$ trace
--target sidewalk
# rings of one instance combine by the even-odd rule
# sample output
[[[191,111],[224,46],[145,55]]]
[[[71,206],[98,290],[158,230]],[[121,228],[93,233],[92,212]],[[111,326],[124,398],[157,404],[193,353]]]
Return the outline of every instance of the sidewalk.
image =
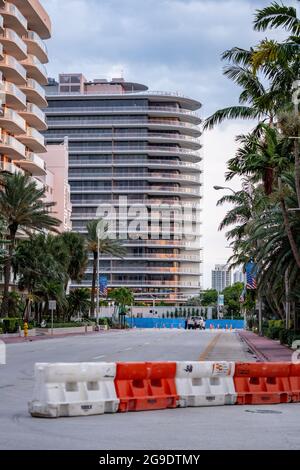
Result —
[[[287,347],[282,345],[277,341],[265,337],[261,337],[254,333],[249,331],[239,331],[240,337],[245,341],[256,356],[258,362],[290,362],[291,360],[293,351]]]
[[[0,335],[0,340],[7,344],[22,343],[27,342],[31,342],[43,340],[59,339],[59,338],[63,339],[64,338],[76,336],[87,336],[103,334],[109,333],[111,331],[120,331],[118,330],[114,330],[113,329],[106,331],[102,330],[98,332],[76,333],[72,333],[47,335],[29,336],[26,339],[22,336],[17,336],[11,337],[3,335]]]

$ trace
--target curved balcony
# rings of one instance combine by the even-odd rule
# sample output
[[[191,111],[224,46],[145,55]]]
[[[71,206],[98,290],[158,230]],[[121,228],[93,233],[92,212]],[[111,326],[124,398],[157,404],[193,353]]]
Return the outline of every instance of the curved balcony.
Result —
[[[0,42],[3,46],[4,51],[5,53],[14,57],[18,60],[22,60],[26,59],[27,55],[27,47],[18,34],[14,31],[10,29],[5,28],[2,34],[0,34]]]
[[[32,151],[32,152],[37,153],[44,153],[46,152],[46,148],[44,142],[44,138],[36,129],[29,127],[27,127],[27,132],[24,134],[18,136],[18,139]]]
[[[20,86],[21,89],[27,97],[28,101],[35,104],[39,107],[42,108],[46,108],[47,106],[47,101],[45,96],[45,92],[42,86],[35,80],[31,78],[30,77],[25,85],[26,86]]]
[[[100,188],[92,186],[87,186],[77,187],[71,186],[71,194],[94,193],[108,193],[106,192],[115,193],[123,193],[128,194],[132,193],[155,194],[167,194],[172,195],[177,194],[181,196],[200,197],[200,193],[199,190],[192,188],[173,187],[159,186],[153,185],[149,187],[129,187],[124,188],[120,187],[104,188]],[[21,136],[17,137],[21,140]]]
[[[181,108],[177,108],[169,106],[112,106],[108,107],[86,106],[80,106],[80,101],[76,107],[50,107],[47,111],[47,115],[57,115],[66,114],[70,116],[74,114],[99,115],[103,114],[107,115],[112,114],[126,114],[137,115],[144,114],[150,116],[157,116],[185,118],[186,121],[196,124],[201,124],[201,118],[196,112]],[[51,104],[51,95],[47,94],[47,98]],[[63,95],[59,94],[57,96],[61,97]]]
[[[11,162],[4,162],[0,161],[0,171],[9,173],[14,174],[20,174],[24,175],[25,173],[24,171],[13,163]],[[20,161],[17,162],[20,163]]]
[[[0,153],[9,156],[11,159],[16,160],[20,160],[25,158],[25,147],[23,144],[13,137],[8,135],[3,135],[1,140],[0,143]]]
[[[102,128],[123,127],[127,128],[134,127],[146,127],[150,129],[155,129],[178,130],[192,136],[201,136],[201,130],[198,126],[187,122],[161,119],[156,119],[152,121],[148,120],[147,121],[141,120],[137,121],[128,119],[119,119],[100,121],[97,119],[85,119],[84,117],[80,117],[80,119],[69,120],[71,119],[60,120],[53,118],[49,119],[49,123],[53,129],[65,128],[81,128],[79,129],[94,127]]]
[[[4,20],[2,16],[1,15],[0,13],[0,32],[1,34],[4,30]],[[0,10],[2,9],[4,5],[3,0],[1,0],[0,3]]]
[[[193,171],[202,172],[199,164],[181,161],[179,160],[159,160],[153,159],[149,160],[135,159],[128,159],[124,158],[124,161],[114,160],[109,161],[92,159],[90,160],[86,159],[82,160],[69,160],[69,166],[73,168],[79,167],[83,166],[84,168],[91,167],[111,167],[112,165],[115,167],[133,166],[155,168],[164,168],[168,167],[177,169],[181,169]]]
[[[140,280],[136,281],[132,281],[113,281],[112,282],[108,281],[108,287],[115,287],[122,286],[142,288],[154,286],[158,288],[162,286],[169,287],[182,288],[180,287],[197,289],[201,287],[200,282],[187,282],[180,280],[176,281],[160,280],[155,281],[151,280],[146,280],[142,281]]]
[[[47,140],[50,142],[54,140],[58,140],[64,138],[65,135],[68,135],[68,140],[71,142],[75,142],[84,140],[85,142],[112,141],[116,142],[121,141],[142,141],[163,143],[161,142],[170,143],[177,143],[183,145],[187,148],[198,150],[202,147],[199,139],[189,136],[181,134],[163,133],[122,133],[112,134],[111,132],[105,133],[97,133],[97,131],[91,132],[79,132],[75,134],[69,133],[65,129],[64,134],[52,132],[51,128],[51,132],[47,134]]]
[[[36,56],[39,61],[43,64],[49,63],[48,62],[48,52],[46,44],[45,44],[37,33],[33,31],[28,31],[28,32],[23,38],[24,42],[26,43],[27,47],[28,54],[30,54]]]
[[[92,146],[83,145],[76,147],[74,146],[70,146],[69,151],[69,155],[76,154],[91,154],[89,153],[98,154],[110,154],[113,152],[116,154],[144,154],[158,156],[162,156],[167,155],[177,156],[177,155],[190,161],[200,161],[201,157],[197,151],[180,147],[156,146],[151,147],[151,146],[138,147],[124,146],[117,147],[117,146],[105,148],[102,148],[98,146]],[[61,142],[65,139],[61,138]]]
[[[101,273],[113,273],[111,274],[118,273],[123,274],[132,273],[136,273],[143,274],[141,273],[150,274],[176,275],[181,275],[200,276],[201,274],[200,270],[192,269],[194,268],[178,267],[164,267],[142,266],[137,266],[133,267],[131,266],[125,265],[122,267],[113,267],[105,270],[102,265],[101,269]],[[92,265],[86,269],[86,274],[90,274],[93,272]]]
[[[15,111],[13,109],[5,108],[4,108],[2,116],[0,113],[0,127],[13,134],[20,134],[26,131],[26,123],[24,119]]]
[[[48,14],[41,4],[41,2],[37,0],[11,0],[22,12],[28,19],[28,28],[38,33],[41,38],[45,39],[49,39],[51,36],[51,22]]]
[[[189,182],[193,184],[201,185],[201,180],[200,182],[199,176],[194,175],[174,174],[164,173],[160,172],[145,174],[137,173],[119,174],[115,173],[107,174],[101,174],[100,176],[96,176],[95,170],[88,173],[82,171],[75,175],[70,169],[69,172],[69,180],[74,181],[80,180],[80,181],[93,179],[93,181],[114,180],[130,180],[132,179],[146,181],[171,181],[169,180],[181,182],[185,181]]]
[[[15,84],[23,86],[26,84],[26,70],[13,56],[5,55],[3,60],[0,61],[0,70],[3,74],[6,80]]]
[[[11,3],[6,2],[4,6],[0,8],[0,16],[2,16],[4,20],[4,25],[6,28],[10,28],[17,32],[21,36],[26,34],[28,26],[27,20],[17,7]]]
[[[163,201],[161,198],[157,199],[128,199],[128,205],[137,205],[135,206],[143,205],[152,208],[176,208],[189,207],[193,209],[193,210],[202,211],[202,210],[197,202],[184,200],[173,201],[167,200],[164,196]],[[97,196],[96,200],[86,199],[82,199],[79,201],[72,201],[72,207],[97,207],[101,204],[112,204],[115,206],[119,206],[119,200],[102,200]],[[82,191],[79,192],[82,194]],[[92,213],[95,215],[95,212]]]
[[[161,261],[185,261],[197,263],[201,263],[202,261],[200,257],[194,256],[184,253],[177,254],[171,253],[148,253],[150,254],[144,253],[146,254],[141,254],[131,255],[131,254],[124,256],[123,261],[130,260],[148,260],[160,262]],[[117,260],[117,258],[110,257],[107,255],[101,255],[100,258],[102,260]]]
[[[19,163],[22,168],[30,173],[34,176],[42,176],[46,175],[46,165],[43,159],[41,158],[37,155],[31,152],[26,152],[26,156],[25,160],[20,161]]]
[[[30,54],[27,57],[27,59],[22,61],[22,64],[27,71],[28,77],[33,79],[37,81],[39,83],[43,85],[47,85],[48,81],[46,68],[45,67],[34,55]]]
[[[1,88],[0,88],[5,94],[5,103],[8,107],[18,111],[26,108],[26,96],[17,86],[12,83],[7,82],[3,82]]]
[[[22,111],[19,113],[26,121],[29,126],[33,127],[38,130],[43,131],[47,130],[47,125],[45,121],[45,115],[41,109],[39,107],[32,103],[28,103],[26,109],[27,110]]]

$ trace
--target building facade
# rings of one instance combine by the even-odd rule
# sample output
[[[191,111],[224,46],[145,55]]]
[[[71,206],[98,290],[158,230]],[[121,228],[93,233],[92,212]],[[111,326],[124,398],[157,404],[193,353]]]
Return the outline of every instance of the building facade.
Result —
[[[216,264],[214,270],[212,270],[212,289],[214,289],[221,293],[225,288],[231,285],[231,270],[229,270],[227,266],[222,264]]]
[[[41,132],[47,129],[45,116],[42,110],[47,104],[43,87],[47,82],[47,73],[44,65],[48,62],[47,50],[44,40],[50,38],[51,32],[51,26],[50,19],[38,0],[12,0],[6,1],[0,0],[0,68],[1,98],[0,121],[1,134],[0,143],[0,171],[28,173],[36,178],[37,185],[41,188],[43,184],[40,178],[45,176],[46,172],[45,162],[39,154],[46,152],[44,138]]]
[[[245,273],[244,273],[241,271],[235,271],[233,274],[233,282],[234,284],[239,282],[241,283],[245,283]]]
[[[45,134],[47,144],[60,144],[66,136],[69,142],[69,179],[71,194],[73,230],[85,234],[88,221],[104,215],[104,208],[113,207],[116,212],[116,235],[122,239],[127,252],[123,260],[106,256],[101,257],[101,274],[107,277],[109,287],[125,286],[134,290],[137,299],[148,301],[155,299],[171,302],[181,302],[199,293],[201,272],[199,203],[201,196],[201,169],[199,116],[195,112],[201,104],[193,99],[170,93],[150,92],[145,85],[127,82],[122,79],[87,81],[82,74],[61,74],[58,81],[50,79],[46,91],[49,106],[46,111],[48,130]],[[190,238],[178,235],[182,232],[182,213],[185,208],[188,214],[186,218],[191,225],[184,231],[189,232]],[[90,286],[92,277],[92,259],[82,285]]]
[[[46,187],[46,194],[47,202],[55,202],[55,205],[53,209],[55,216],[62,222],[58,229],[60,232],[71,231],[72,229],[71,215],[72,209],[70,198],[70,187],[68,181],[68,170],[69,162],[68,143],[66,139],[61,145],[47,145],[47,153],[43,154],[43,158],[46,164],[47,172],[44,178],[44,182]]]

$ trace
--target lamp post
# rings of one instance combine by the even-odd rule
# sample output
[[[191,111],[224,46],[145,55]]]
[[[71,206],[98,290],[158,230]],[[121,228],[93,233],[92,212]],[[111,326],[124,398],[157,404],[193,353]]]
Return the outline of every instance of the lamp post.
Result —
[[[97,287],[98,285],[97,294],[97,307],[96,305],[97,325],[99,322],[99,317],[100,299],[100,259],[99,261],[100,253],[100,244],[99,233],[97,229]]]
[[[212,187],[214,188],[212,189],[218,190],[222,190],[226,189],[231,191],[235,196],[236,192],[236,190],[235,192],[232,188],[228,187],[225,187],[217,185],[216,185]]]

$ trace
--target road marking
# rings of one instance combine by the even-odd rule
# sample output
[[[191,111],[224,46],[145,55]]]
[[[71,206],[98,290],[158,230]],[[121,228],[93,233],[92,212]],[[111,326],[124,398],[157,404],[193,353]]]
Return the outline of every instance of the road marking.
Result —
[[[211,351],[212,351],[221,335],[223,334],[221,333],[219,333],[212,339],[204,350],[200,355],[198,360],[201,361],[207,360],[206,359],[207,357]]]
[[[105,355],[99,355],[101,356],[97,356],[92,359],[100,359],[105,357]]]
[[[133,349],[134,348],[130,347],[123,350],[124,351],[128,351]],[[122,352],[122,351],[121,350],[121,352]]]
[[[145,342],[144,345],[149,345],[150,343],[149,342]]]

